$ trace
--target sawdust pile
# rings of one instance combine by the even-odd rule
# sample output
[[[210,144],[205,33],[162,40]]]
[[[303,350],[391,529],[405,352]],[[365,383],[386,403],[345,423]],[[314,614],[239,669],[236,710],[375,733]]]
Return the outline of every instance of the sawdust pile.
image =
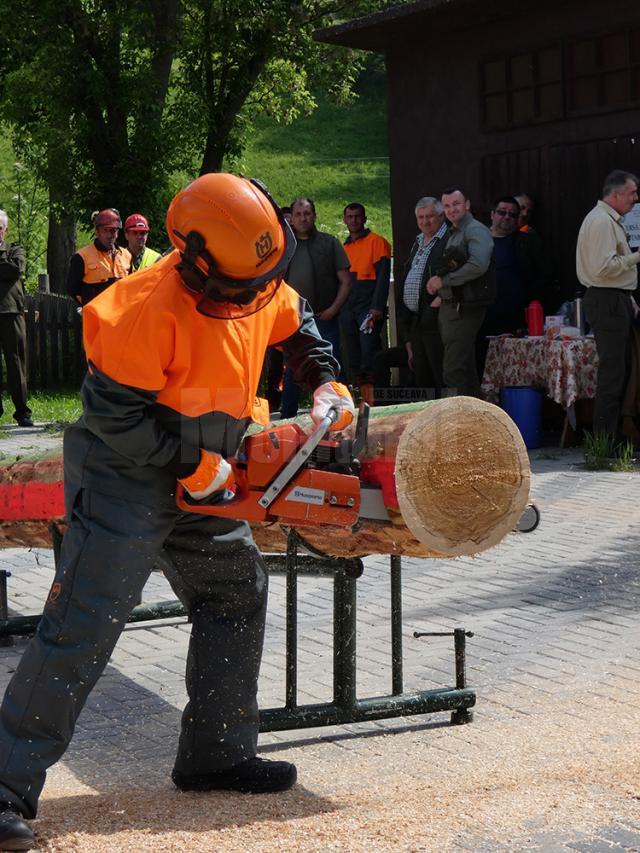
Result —
[[[640,816],[640,787],[637,758],[640,742],[637,712],[630,704],[605,703],[596,715],[578,704],[561,708],[549,701],[549,707],[531,714],[515,713],[504,721],[481,716],[470,726],[438,728],[411,725],[400,733],[311,744],[273,756],[298,761],[300,782],[294,790],[279,795],[254,797],[216,792],[209,795],[179,794],[168,785],[153,791],[133,787],[116,793],[94,793],[79,785],[49,786],[35,827],[41,851],[92,853],[96,851],[339,851],[448,851],[463,844],[488,850],[493,843],[520,850],[533,834],[566,830],[588,833],[615,820],[637,822]],[[536,695],[527,697],[535,708]]]

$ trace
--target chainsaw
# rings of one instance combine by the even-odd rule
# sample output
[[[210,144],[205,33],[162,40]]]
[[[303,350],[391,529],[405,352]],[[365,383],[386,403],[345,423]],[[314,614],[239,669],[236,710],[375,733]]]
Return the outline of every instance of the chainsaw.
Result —
[[[177,506],[184,511],[256,522],[329,526],[356,527],[361,519],[390,524],[387,506],[398,507],[392,473],[384,459],[360,461],[358,457],[366,446],[370,406],[362,402],[353,439],[341,437],[327,438],[328,430],[338,417],[337,411],[332,408],[308,435],[296,422],[273,426],[259,433],[245,437],[236,456],[228,460],[232,468],[236,487],[217,492],[203,500],[195,500],[179,485],[176,496]]]

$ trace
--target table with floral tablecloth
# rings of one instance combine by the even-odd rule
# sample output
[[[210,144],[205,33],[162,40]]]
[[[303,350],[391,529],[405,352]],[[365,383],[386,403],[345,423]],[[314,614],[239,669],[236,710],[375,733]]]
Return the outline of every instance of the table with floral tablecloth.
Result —
[[[568,410],[572,407],[576,400],[595,397],[598,360],[594,338],[587,337],[570,340],[550,340],[543,337],[522,338],[498,337],[490,340],[482,382],[482,393],[489,402],[498,402],[500,389],[506,386],[527,386],[541,389],[550,398]]]

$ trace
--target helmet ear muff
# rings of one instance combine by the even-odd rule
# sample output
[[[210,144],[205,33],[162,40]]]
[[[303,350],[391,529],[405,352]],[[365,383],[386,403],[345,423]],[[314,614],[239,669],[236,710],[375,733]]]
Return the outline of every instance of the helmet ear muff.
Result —
[[[206,250],[204,237],[199,232],[192,230],[184,237],[176,232],[186,243],[181,253],[182,259],[180,266],[183,272],[189,275],[189,288],[200,292],[204,290],[209,277],[215,272],[216,266],[213,258],[210,253]],[[209,270],[208,274],[203,272],[197,265],[198,258],[202,258],[208,266]]]

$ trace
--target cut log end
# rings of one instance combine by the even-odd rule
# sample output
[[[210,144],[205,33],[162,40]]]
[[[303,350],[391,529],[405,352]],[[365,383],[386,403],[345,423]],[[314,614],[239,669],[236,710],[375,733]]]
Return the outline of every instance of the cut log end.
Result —
[[[429,550],[449,556],[473,555],[496,545],[515,527],[529,501],[530,469],[527,451],[518,428],[503,410],[491,404],[469,397],[456,397],[439,401],[427,407],[411,419],[401,436],[397,448],[395,474],[399,505],[404,522],[415,537]]]

